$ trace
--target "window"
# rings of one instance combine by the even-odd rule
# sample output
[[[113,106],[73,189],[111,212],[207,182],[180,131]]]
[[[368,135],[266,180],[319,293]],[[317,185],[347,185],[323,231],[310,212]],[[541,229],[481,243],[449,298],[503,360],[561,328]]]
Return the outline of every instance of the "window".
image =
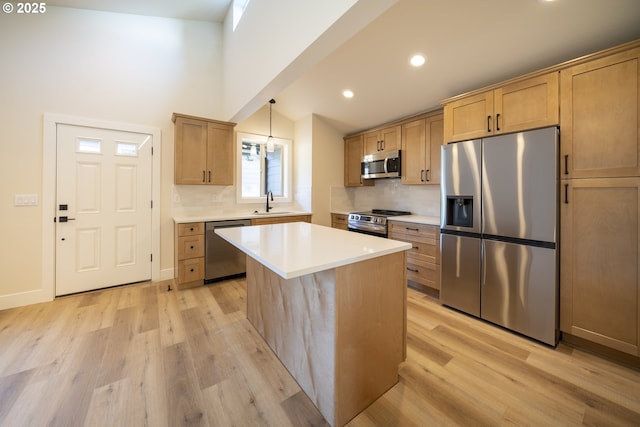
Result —
[[[233,30],[234,32],[240,20],[250,1],[251,0],[233,0],[233,9],[232,13],[233,17]]]
[[[237,141],[239,153],[238,158],[238,202],[261,202],[269,191],[273,194],[274,200],[285,201],[290,201],[291,175],[291,141],[286,139],[274,138],[274,152],[266,152],[266,136],[241,133],[237,133]]]

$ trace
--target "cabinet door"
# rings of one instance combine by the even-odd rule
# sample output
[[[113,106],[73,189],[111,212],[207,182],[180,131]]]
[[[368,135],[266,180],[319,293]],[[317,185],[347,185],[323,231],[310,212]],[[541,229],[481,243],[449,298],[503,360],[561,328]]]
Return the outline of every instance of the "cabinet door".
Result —
[[[427,169],[425,165],[427,155],[426,151],[427,147],[426,140],[426,136],[427,120],[423,118],[402,125],[402,146],[401,169],[401,179],[403,184],[421,184],[425,183],[425,169]]]
[[[397,150],[401,148],[401,126],[398,125],[383,129],[380,132],[381,141],[382,141],[381,147],[381,151],[385,151],[385,152]]]
[[[218,185],[233,185],[234,181],[233,176],[234,166],[233,157],[234,159],[233,127],[215,123],[208,123],[207,144],[207,184]]]
[[[363,135],[358,135],[346,138],[345,139],[345,148],[344,165],[345,169],[344,174],[344,184],[346,187],[350,187],[366,185],[373,185],[373,180],[362,180],[361,175],[361,163],[364,153],[364,139]]]
[[[493,108],[494,94],[492,90],[488,92],[467,97],[450,103],[444,106],[444,132],[445,142],[461,141],[471,139],[484,137],[493,133]]]
[[[427,185],[428,184],[440,185],[441,165],[441,148],[444,142],[444,116],[441,114],[428,119],[427,144],[427,148],[429,157],[425,165],[426,167],[425,177]]]
[[[632,50],[589,62],[561,71],[560,79],[561,85],[561,172],[564,177],[576,178],[591,177],[616,177],[640,175],[640,151],[639,128],[640,100],[638,83],[640,75],[639,59],[640,47]]]
[[[493,130],[494,134],[505,133],[556,125],[559,123],[559,79],[557,71],[548,74],[532,78],[496,89],[494,93],[494,119]]]
[[[181,117],[177,117],[175,123],[175,183],[189,185],[202,184],[206,184],[207,154],[207,123],[200,121]]]
[[[375,153],[380,151],[382,145],[380,131],[370,132],[365,134],[363,138],[364,138],[364,143],[362,155]]]
[[[638,257],[640,253],[639,244],[640,178],[609,178],[597,179],[566,180],[562,182],[561,215],[561,253],[560,316],[561,330],[572,335],[630,354],[639,355],[640,330],[639,325],[640,292],[638,280],[640,274]]]

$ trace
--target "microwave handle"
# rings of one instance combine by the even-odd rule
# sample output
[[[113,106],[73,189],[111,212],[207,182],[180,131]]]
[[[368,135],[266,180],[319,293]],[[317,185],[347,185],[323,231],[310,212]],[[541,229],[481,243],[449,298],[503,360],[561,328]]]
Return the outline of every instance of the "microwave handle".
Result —
[[[388,162],[389,158],[387,157],[385,157],[384,162],[384,173],[387,174],[388,172]]]

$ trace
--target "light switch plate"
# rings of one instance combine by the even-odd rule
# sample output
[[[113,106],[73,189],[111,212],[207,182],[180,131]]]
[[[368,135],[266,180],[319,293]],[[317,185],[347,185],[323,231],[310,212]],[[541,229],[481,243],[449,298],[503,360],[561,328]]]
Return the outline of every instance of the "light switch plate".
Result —
[[[38,195],[36,194],[16,194],[15,196],[15,200],[14,205],[17,206],[37,206],[38,204]]]

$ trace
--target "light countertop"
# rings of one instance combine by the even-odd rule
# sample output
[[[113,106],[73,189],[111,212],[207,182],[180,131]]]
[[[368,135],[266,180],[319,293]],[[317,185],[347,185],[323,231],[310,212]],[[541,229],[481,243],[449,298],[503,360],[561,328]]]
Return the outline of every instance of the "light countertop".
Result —
[[[431,216],[409,215],[404,215],[402,216],[395,216],[386,218],[389,221],[399,221],[416,223],[423,224],[440,226],[440,218]]]
[[[216,233],[285,279],[293,278],[350,264],[410,249],[411,245],[404,242],[361,234],[314,224],[299,222],[216,229]]]
[[[251,219],[277,217],[308,215],[312,215],[312,212],[300,211],[279,211],[276,209],[268,214],[257,214],[246,211],[220,212],[207,212],[189,213],[177,214],[173,216],[174,223],[206,222],[209,221],[237,220],[238,219]]]

